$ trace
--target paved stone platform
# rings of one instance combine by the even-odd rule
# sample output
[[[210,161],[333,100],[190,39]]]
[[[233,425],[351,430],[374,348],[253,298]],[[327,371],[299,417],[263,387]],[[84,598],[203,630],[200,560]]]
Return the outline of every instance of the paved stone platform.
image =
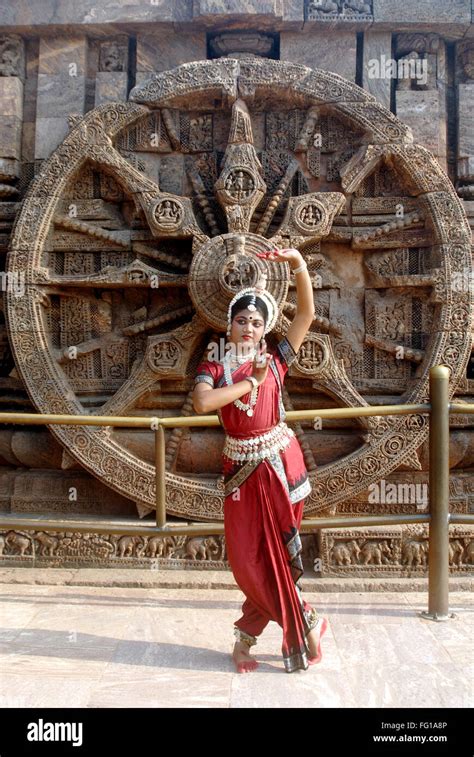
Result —
[[[277,623],[269,623],[253,651],[261,666],[253,673],[236,674],[231,658],[233,622],[239,617],[244,595],[237,589],[129,587],[125,586],[2,582],[0,586],[2,629],[0,635],[1,656],[0,707],[80,707],[99,708],[128,707],[233,708],[248,707],[271,708],[289,707],[394,708],[450,707],[469,708],[474,705],[473,666],[474,597],[467,590],[450,593],[450,610],[456,613],[455,619],[439,623],[420,618],[418,612],[427,608],[427,591],[304,591],[305,598],[330,620],[328,630],[322,641],[323,660],[306,671],[286,674],[281,655],[281,630]]]
[[[13,584],[17,583],[58,585],[113,586],[153,588],[167,588],[238,589],[231,570],[162,569],[72,568],[48,568],[0,567],[0,583]],[[428,592],[428,577],[416,577],[409,578],[393,577],[324,577],[320,577],[308,568],[300,580],[303,590],[317,593],[362,591],[375,592],[409,592],[413,591]],[[450,576],[449,583],[449,591],[474,592],[474,575]]]

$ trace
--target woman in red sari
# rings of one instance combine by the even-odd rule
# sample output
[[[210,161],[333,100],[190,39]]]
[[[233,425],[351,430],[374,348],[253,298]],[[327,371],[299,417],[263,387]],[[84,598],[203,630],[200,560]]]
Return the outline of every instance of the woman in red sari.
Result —
[[[301,447],[292,430],[286,425],[282,396],[284,378],[302,343],[314,317],[313,288],[305,263],[298,250],[290,249],[263,254],[269,261],[288,262],[296,276],[297,308],[293,322],[275,350],[267,352],[263,336],[274,327],[278,314],[278,307],[272,295],[262,288],[249,288],[239,291],[229,305],[227,334],[230,338],[230,350],[222,360],[205,360],[198,366],[193,397],[194,410],[202,415],[216,410],[226,435],[223,457],[223,468],[225,488],[224,525],[228,559],[236,582],[246,597],[242,607],[242,615],[234,624],[235,643],[233,657],[238,672],[247,672],[259,666],[249,651],[270,620],[277,622],[283,629],[282,653],[286,672],[304,669],[321,659],[320,641],[328,623],[303,599],[298,581],[303,572],[299,531],[305,500],[311,489]]]

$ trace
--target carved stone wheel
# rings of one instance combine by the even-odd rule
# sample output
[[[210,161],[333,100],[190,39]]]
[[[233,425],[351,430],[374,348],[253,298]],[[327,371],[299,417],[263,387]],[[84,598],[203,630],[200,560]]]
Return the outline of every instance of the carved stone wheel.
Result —
[[[452,371],[451,393],[464,373],[470,350],[471,295],[469,289],[470,234],[463,208],[440,165],[424,148],[414,144],[410,130],[362,89],[334,74],[284,62],[231,58],[187,64],[154,77],[132,91],[129,102],[98,107],[80,120],[33,180],[12,236],[7,270],[26,276],[26,296],[6,295],[9,334],[16,364],[37,410],[44,413],[129,414],[150,388],[179,385],[187,398],[181,409],[172,404],[173,414],[191,414],[192,375],[210,339],[225,333],[227,304],[237,289],[254,284],[262,272],[282,310],[273,336],[283,337],[294,313],[295,287],[287,266],[264,262],[254,254],[275,245],[299,247],[314,278],[317,318],[289,373],[313,393],[326,393],[340,405],[368,404],[361,391],[372,382],[404,388],[400,402],[426,402],[430,366],[445,363]],[[305,434],[314,433],[311,423],[297,426],[314,487],[304,513],[330,512],[403,464],[420,469],[416,451],[427,435],[427,417],[412,415],[360,421],[366,437],[360,447],[337,461],[315,468]],[[137,503],[140,516],[154,509],[154,470],[115,429],[106,428],[50,426],[70,456],[111,487]],[[166,471],[168,513],[199,520],[222,519],[223,492],[218,479]],[[181,432],[173,433],[167,455],[174,455]],[[401,196],[405,208],[401,217],[394,212]],[[286,391],[286,409],[294,405]]]

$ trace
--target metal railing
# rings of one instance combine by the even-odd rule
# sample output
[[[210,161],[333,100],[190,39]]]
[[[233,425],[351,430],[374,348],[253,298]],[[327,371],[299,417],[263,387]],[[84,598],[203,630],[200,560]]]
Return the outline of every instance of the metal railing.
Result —
[[[430,414],[429,435],[429,513],[315,518],[302,519],[299,532],[308,532],[324,528],[429,523],[428,578],[428,611],[420,613],[422,617],[437,620],[445,620],[454,615],[449,613],[449,524],[474,524],[474,514],[449,513],[449,413],[474,414],[474,404],[449,403],[449,368],[439,365],[430,369],[430,403],[369,406],[348,408],[315,409],[285,412],[287,422],[304,420],[354,418],[389,415]],[[155,438],[156,504],[156,525],[114,525],[81,519],[62,521],[42,516],[34,517],[0,513],[0,528],[55,531],[72,530],[85,533],[100,533],[141,536],[162,534],[185,535],[224,535],[224,523],[166,523],[165,428],[221,426],[218,417],[214,416],[153,418]],[[50,414],[17,413],[0,413],[0,424],[103,426],[129,428],[150,428],[151,418],[91,415],[81,416]]]

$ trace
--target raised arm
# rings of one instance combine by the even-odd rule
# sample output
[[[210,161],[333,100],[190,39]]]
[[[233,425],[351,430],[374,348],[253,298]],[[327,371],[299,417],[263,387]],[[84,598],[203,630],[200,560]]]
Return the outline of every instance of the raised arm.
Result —
[[[286,337],[297,354],[311,325],[315,317],[315,312],[313,296],[313,286],[303,257],[299,251],[293,248],[279,250],[275,249],[267,252],[257,253],[257,256],[264,258],[270,261],[285,263],[289,264],[292,271],[295,272],[297,296],[297,306],[295,315],[291,324],[287,332]]]
[[[304,266],[303,270],[295,274],[297,297],[297,307],[295,315],[291,324],[288,329],[286,336],[296,353],[298,352],[313,321],[315,316],[315,312],[313,294],[313,286],[304,260],[300,252],[295,249],[282,250],[283,253],[288,253],[286,258],[290,265],[291,270]]]

